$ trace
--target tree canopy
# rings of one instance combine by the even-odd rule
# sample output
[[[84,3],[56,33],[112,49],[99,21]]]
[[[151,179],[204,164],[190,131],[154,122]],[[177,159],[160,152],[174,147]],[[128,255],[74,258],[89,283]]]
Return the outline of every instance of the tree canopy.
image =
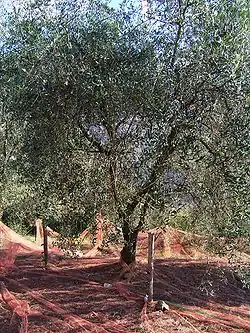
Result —
[[[249,124],[249,82],[248,75],[249,31],[247,1],[173,1],[152,8],[145,17],[136,6],[124,3],[118,10],[110,9],[107,3],[91,1],[83,7],[78,1],[34,2],[8,14],[2,26],[1,63],[1,112],[3,125],[9,119],[14,135],[12,143],[18,141],[18,151],[10,154],[16,162],[11,171],[20,177],[18,181],[30,184],[43,206],[41,212],[48,218],[51,205],[73,225],[72,215],[81,220],[86,212],[102,208],[110,219],[122,228],[124,245],[121,256],[129,264],[135,260],[137,234],[148,223],[154,224],[157,213],[164,213],[165,222],[171,209],[178,210],[185,206],[190,206],[193,215],[192,229],[214,232],[220,235],[249,235],[247,204],[249,196],[248,186],[249,180],[247,167],[249,148],[248,140]],[[3,147],[3,159],[7,162],[6,152]]]

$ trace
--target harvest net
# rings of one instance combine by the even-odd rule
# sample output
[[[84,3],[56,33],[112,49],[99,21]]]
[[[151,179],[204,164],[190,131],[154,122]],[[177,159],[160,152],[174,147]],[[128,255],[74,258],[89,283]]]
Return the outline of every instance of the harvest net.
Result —
[[[146,232],[139,232],[138,236],[137,249],[137,253],[140,255],[147,255],[148,245],[148,232],[155,233],[155,257],[161,257],[182,256],[188,256],[193,257],[195,253],[196,248],[195,243],[200,244],[202,238],[201,236],[191,244],[190,240],[190,236],[188,232],[184,232],[180,230],[174,229],[170,227],[165,227],[167,228],[152,229]],[[199,252],[201,255],[201,249],[199,246]]]
[[[18,251],[19,245],[18,243],[14,243],[10,241],[3,241],[1,242],[0,257],[0,271],[4,268],[8,268],[13,266],[16,256]],[[6,250],[7,249],[9,250]]]
[[[41,253],[41,247],[26,239],[15,232],[10,228],[0,221],[0,270],[13,266],[17,254]]]

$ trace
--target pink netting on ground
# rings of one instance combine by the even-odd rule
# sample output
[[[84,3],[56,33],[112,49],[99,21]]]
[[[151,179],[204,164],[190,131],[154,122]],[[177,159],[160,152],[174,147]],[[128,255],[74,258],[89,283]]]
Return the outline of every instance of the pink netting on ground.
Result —
[[[41,247],[19,235],[0,221],[0,270],[12,267],[14,265],[15,259],[18,254],[36,253],[40,254],[42,250]]]
[[[39,246],[31,241],[28,240],[22,236],[18,234],[10,228],[5,225],[4,223],[0,222],[0,237],[2,240],[0,243],[2,243],[4,249],[8,250],[9,248],[10,243],[15,243],[19,244],[18,253],[27,253],[36,252],[41,252],[41,246]]]
[[[9,242],[5,241],[4,248],[3,246],[0,250],[0,270],[11,268],[14,264],[17,253],[18,253],[19,245],[18,243],[14,243],[10,241]]]

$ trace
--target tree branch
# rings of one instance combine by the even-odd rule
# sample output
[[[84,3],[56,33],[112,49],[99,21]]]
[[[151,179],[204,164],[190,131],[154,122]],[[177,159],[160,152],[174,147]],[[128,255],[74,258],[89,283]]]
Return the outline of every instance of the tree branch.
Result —
[[[175,150],[175,141],[178,135],[180,130],[184,127],[182,126],[178,126],[180,127],[172,127],[172,128],[167,138],[167,142],[163,146],[159,155],[160,155],[157,159],[153,166],[151,174],[148,180],[142,187],[134,196],[131,201],[127,206],[125,213],[126,215],[130,216],[133,212],[136,207],[144,196],[151,191],[153,187],[159,176],[161,176],[165,170],[168,159],[172,154]]]
[[[145,217],[147,212],[147,208],[148,209],[151,198],[150,196],[147,196],[144,203],[142,208],[141,211],[139,222],[136,228],[136,229],[138,232],[141,231],[141,230],[143,226],[145,221]]]
[[[216,164],[222,172],[226,180],[231,181],[235,179],[235,175],[232,174],[228,169],[225,164],[225,163],[228,159],[227,157],[223,158],[220,153],[214,150],[214,148],[213,148],[202,139],[199,140],[211,155],[213,155],[213,164],[214,164],[218,156],[219,162],[220,163],[216,163]]]
[[[178,3],[179,3],[179,7],[180,15],[179,22],[176,23],[178,26],[176,37],[174,45],[174,48],[170,64],[171,67],[173,67],[175,62],[177,52],[179,44],[179,42],[181,37],[183,25],[185,20],[185,15],[188,8],[188,7],[192,5],[191,3],[187,2],[187,3],[182,12],[181,13],[182,1],[179,0]]]
[[[202,144],[207,150],[212,156],[213,154],[213,163],[215,162],[217,154],[217,152],[216,152],[202,139],[198,140],[201,142],[199,143],[203,143]]]

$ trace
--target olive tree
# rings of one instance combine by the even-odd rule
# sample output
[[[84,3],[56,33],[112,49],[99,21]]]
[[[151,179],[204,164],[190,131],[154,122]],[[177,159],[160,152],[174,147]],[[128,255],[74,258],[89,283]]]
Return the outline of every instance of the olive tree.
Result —
[[[245,2],[209,3],[205,1],[171,1],[146,18],[132,6],[115,11],[102,3],[90,2],[89,6],[81,8],[76,1],[72,4],[65,2],[57,5],[53,14],[40,5],[24,10],[20,16],[16,13],[9,27],[9,37],[5,43],[7,51],[4,56],[10,61],[16,94],[9,103],[9,112],[15,115],[25,123],[23,153],[24,163],[31,176],[43,183],[47,194],[52,190],[63,198],[75,195],[82,188],[86,189],[86,200],[101,193],[97,203],[105,205],[122,229],[124,241],[121,257],[128,265],[135,260],[138,231],[143,229],[149,207],[160,208],[159,202],[178,194],[184,202],[189,195],[197,194],[197,186],[204,183],[202,176],[207,168],[212,165],[217,171],[218,178],[226,182],[233,171],[229,166],[235,162],[237,146],[232,144],[239,130],[232,121],[244,113],[246,82],[244,75],[247,54],[245,43],[241,36],[245,28]],[[219,198],[212,197],[218,203]],[[227,10],[221,14],[223,8]]]

